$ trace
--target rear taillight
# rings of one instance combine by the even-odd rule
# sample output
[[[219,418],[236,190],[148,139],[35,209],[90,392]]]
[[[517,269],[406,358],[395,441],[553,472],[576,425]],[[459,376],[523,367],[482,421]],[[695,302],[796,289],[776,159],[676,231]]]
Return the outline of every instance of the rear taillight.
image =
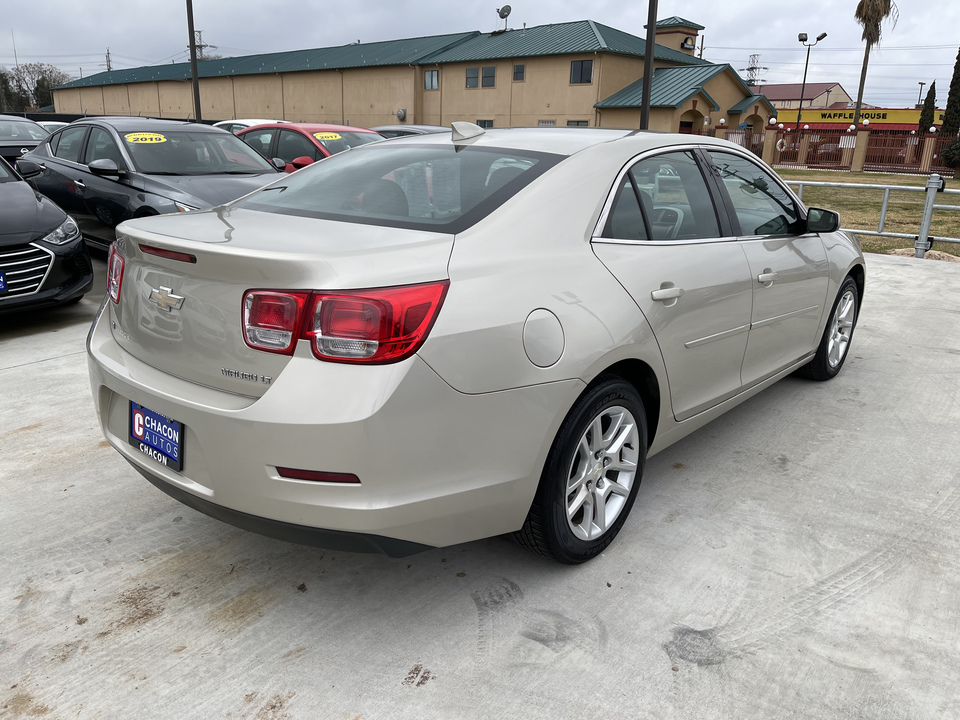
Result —
[[[120,295],[123,277],[124,265],[124,260],[121,254],[117,251],[115,243],[111,244],[108,258],[107,279],[107,285],[108,293],[114,303],[118,303]]]
[[[345,363],[369,363],[378,364],[396,362],[410,356],[422,345],[435,321],[449,285],[448,281],[418,285],[339,292],[315,291],[311,293],[275,291],[248,291],[244,297],[244,331],[247,344],[253,348],[292,355],[297,336],[309,340],[314,355],[321,360]]]
[[[310,296],[310,293],[290,293],[267,291],[249,291],[244,295],[243,308],[244,338],[249,346],[256,349],[292,355],[302,322],[303,310]]]

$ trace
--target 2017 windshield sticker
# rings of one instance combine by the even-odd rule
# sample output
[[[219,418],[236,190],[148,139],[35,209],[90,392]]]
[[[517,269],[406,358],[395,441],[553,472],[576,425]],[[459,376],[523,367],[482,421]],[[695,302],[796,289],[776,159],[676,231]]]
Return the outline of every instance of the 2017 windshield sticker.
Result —
[[[149,144],[166,142],[167,140],[165,136],[159,133],[139,132],[137,133],[131,133],[124,135],[125,140],[130,143],[145,144]]]
[[[337,133],[331,132],[319,132],[312,135],[316,138],[321,141],[328,140],[337,140],[341,139],[341,135]]]

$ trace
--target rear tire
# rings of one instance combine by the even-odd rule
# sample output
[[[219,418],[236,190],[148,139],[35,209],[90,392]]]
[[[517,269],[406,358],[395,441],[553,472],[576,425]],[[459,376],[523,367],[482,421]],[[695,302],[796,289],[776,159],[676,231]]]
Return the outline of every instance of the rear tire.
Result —
[[[819,381],[830,380],[840,372],[848,354],[859,313],[859,292],[856,283],[852,277],[847,277],[841,286],[815,356],[809,363],[798,370],[797,375]]]
[[[571,410],[561,426],[548,455],[537,492],[524,525],[514,536],[520,544],[544,556],[565,564],[581,564],[602,552],[615,538],[632,508],[642,476],[647,446],[646,416],[641,398],[633,386],[618,377],[604,376],[585,392]]]

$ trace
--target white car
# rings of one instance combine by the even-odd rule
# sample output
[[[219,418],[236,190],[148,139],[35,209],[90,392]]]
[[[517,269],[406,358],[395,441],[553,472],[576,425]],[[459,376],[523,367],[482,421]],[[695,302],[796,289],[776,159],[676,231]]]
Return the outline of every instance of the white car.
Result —
[[[289,122],[284,120],[266,119],[255,119],[247,118],[245,119],[224,120],[213,124],[214,127],[222,128],[234,134],[247,128],[262,124],[283,123]]]
[[[710,137],[597,129],[484,129],[457,122],[454,131],[369,144],[332,156],[221,208],[124,222],[108,260],[108,293],[88,339],[90,378],[104,435],[132,466],[165,493],[216,518],[275,537],[338,549],[380,551],[394,556],[511,532],[522,544],[563,563],[580,563],[599,554],[620,530],[636,497],[645,459],[794,371],[820,381],[837,375],[847,356],[866,279],[859,243],[840,231],[837,213],[805,207],[770,168],[740,146]]]

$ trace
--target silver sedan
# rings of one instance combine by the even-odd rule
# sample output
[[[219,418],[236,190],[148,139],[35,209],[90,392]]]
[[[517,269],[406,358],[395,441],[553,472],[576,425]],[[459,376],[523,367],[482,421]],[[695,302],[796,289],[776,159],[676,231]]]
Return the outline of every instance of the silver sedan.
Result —
[[[769,167],[737,145],[706,137],[613,130],[485,130],[456,122],[453,131],[374,144],[331,157],[223,207],[122,223],[109,258],[108,294],[88,338],[92,391],[105,436],[133,467],[160,489],[201,512],[254,531],[307,544],[400,555],[503,533],[562,563],[580,563],[601,553],[627,520],[647,458],[792,372],[826,381],[842,370],[865,287],[864,261],[857,242],[840,231],[836,213],[804,206]]]

